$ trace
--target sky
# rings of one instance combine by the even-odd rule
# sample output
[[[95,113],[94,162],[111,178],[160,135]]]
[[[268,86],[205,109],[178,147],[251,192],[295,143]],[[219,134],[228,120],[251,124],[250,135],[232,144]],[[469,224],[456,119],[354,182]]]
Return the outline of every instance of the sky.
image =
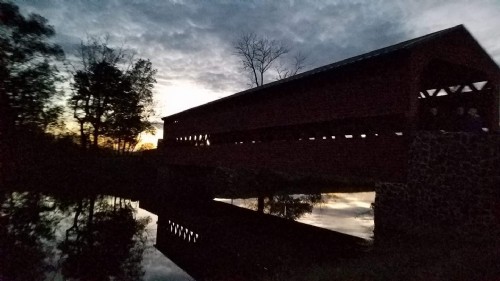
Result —
[[[250,32],[283,42],[291,48],[290,56],[283,59],[284,63],[298,51],[307,56],[307,70],[460,24],[464,25],[495,60],[500,64],[500,0],[412,0],[402,1],[380,0],[278,1],[223,0],[219,1],[145,0],[14,0],[23,13],[37,13],[46,18],[56,31],[56,36],[53,40],[61,45],[69,59],[73,58],[79,45],[88,35],[95,36],[109,34],[111,46],[124,46],[136,52],[136,57],[150,59],[157,70],[157,83],[154,89],[157,113],[154,122],[161,118],[249,88],[248,75],[243,72],[240,61],[234,54],[233,44],[242,34]],[[271,72],[267,81],[272,81],[276,76]]]

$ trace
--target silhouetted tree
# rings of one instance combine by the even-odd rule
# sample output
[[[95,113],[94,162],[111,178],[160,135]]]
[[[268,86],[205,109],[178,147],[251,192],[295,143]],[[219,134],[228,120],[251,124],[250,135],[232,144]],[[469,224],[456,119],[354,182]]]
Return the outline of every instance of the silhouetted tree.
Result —
[[[249,73],[252,86],[261,86],[266,82],[265,74],[274,65],[278,74],[276,78],[281,79],[294,75],[304,68],[305,56],[299,53],[294,57],[295,61],[294,65],[288,66],[279,60],[290,52],[290,48],[282,42],[264,37],[260,37],[253,33],[248,33],[240,36],[240,38],[232,44],[235,50],[235,55],[239,57],[243,67],[243,69]]]
[[[0,1],[0,92],[2,128],[4,129],[8,126],[19,125],[30,129],[46,131],[50,126],[58,125],[58,118],[62,112],[62,108],[52,103],[59,95],[57,84],[62,81],[55,63],[62,61],[64,54],[61,47],[48,41],[55,33],[53,27],[48,24],[46,19],[36,14],[31,14],[27,17],[23,16],[16,5],[9,2]]]
[[[103,38],[93,37],[89,37],[85,43],[82,41],[77,55],[80,59],[78,67],[74,67],[75,71],[73,75],[73,91],[68,103],[73,112],[73,116],[77,121],[79,125],[80,137],[80,143],[83,148],[89,147],[91,142],[89,137],[92,133],[91,119],[95,121],[95,115],[92,119],[92,114],[91,109],[97,107],[97,104],[94,105],[94,98],[95,94],[91,90],[91,85],[94,84],[92,79],[95,78],[94,72],[98,64],[106,65],[110,68],[116,68],[116,65],[125,59],[122,49],[114,49],[108,47],[108,36]],[[99,137],[99,130],[97,134]]]
[[[155,147],[153,143],[151,143],[147,142],[149,143],[144,143],[139,147],[138,151],[145,151],[154,149]]]
[[[92,147],[97,149],[100,137],[112,138],[116,144],[117,150],[125,152],[126,148],[134,147],[141,132],[148,131],[153,133],[154,129],[148,119],[153,113],[152,106],[152,90],[156,81],[154,77],[156,72],[149,60],[140,59],[134,62],[130,61],[129,69],[123,70],[119,69],[125,61],[125,55],[121,49],[114,49],[109,47],[106,39],[90,38],[86,44],[82,44],[80,48],[81,67],[74,74],[73,92],[69,104],[80,127],[80,141],[83,148],[90,146],[90,136],[92,136]]]
[[[125,92],[129,90],[128,85],[124,85],[122,79],[122,72],[116,67],[105,61],[91,65],[87,71],[77,71],[74,76],[74,93],[71,98],[70,105],[73,109],[74,115],[80,124],[81,143],[84,148],[87,144],[87,137],[89,133],[85,132],[84,125],[90,125],[92,129],[91,133],[93,137],[92,147],[97,148],[99,137],[106,132],[106,127],[113,113],[114,104],[119,100],[121,95],[125,95]]]
[[[148,118],[155,113],[152,108],[153,100],[152,90],[156,81],[154,77],[157,71],[152,67],[152,63],[148,60],[139,59],[130,70],[125,73],[123,77],[123,83],[129,85],[130,88],[128,94],[120,96],[118,98],[113,106],[114,111],[109,123],[106,135],[115,140],[117,150],[123,153],[133,150],[138,141],[138,137],[141,132],[148,132],[154,134],[155,130]]]

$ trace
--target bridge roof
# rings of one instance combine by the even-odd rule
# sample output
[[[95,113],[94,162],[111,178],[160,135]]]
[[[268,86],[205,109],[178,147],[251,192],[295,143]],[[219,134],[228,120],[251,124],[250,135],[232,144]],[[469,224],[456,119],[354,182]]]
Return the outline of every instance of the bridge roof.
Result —
[[[250,95],[263,90],[293,81],[302,79],[332,70],[340,70],[349,65],[354,65],[372,59],[394,54],[399,51],[404,50],[408,50],[425,43],[453,32],[460,31],[464,32],[472,38],[473,38],[463,25],[459,25],[402,42],[366,53],[339,61],[334,63],[319,67],[284,79],[276,81],[240,92],[234,94],[187,110],[162,118],[162,120],[173,120],[175,119],[203,109],[207,109],[213,106],[226,102],[232,101],[244,96]]]

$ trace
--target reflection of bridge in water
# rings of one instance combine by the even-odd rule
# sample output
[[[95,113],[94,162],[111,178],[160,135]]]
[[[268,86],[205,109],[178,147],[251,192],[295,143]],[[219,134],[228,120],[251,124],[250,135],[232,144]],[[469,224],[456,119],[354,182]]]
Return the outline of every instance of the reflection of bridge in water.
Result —
[[[438,129],[454,131],[457,107],[476,108],[484,121],[482,125],[492,131],[499,131],[499,68],[463,26],[457,26],[315,69],[295,76],[246,91],[164,118],[164,137],[159,143],[158,155],[161,165],[264,170],[287,174],[337,178],[405,183],[410,164],[408,158],[412,133],[427,127],[423,121],[431,108],[438,108],[441,121]],[[219,273],[243,279],[256,279],[284,266],[308,262],[312,263],[356,252],[360,239],[326,230],[279,219],[215,202],[206,202],[194,208],[172,208],[165,205],[155,211],[159,216],[159,232],[157,246],[182,267],[195,276],[215,276]],[[164,185],[165,193],[173,186]]]
[[[363,249],[364,239],[276,217],[237,207],[220,202],[213,201],[181,207],[162,202],[146,201],[141,201],[141,207],[158,214],[158,227],[156,248],[162,252],[181,267],[198,280],[260,280],[264,277],[270,277],[283,272],[290,268],[348,257],[354,255]]]

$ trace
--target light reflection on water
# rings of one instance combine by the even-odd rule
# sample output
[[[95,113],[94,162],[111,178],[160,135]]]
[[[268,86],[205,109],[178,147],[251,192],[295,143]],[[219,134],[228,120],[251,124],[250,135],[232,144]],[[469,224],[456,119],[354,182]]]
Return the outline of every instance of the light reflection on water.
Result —
[[[158,216],[143,209],[139,208],[139,201],[129,201],[136,213],[135,218],[137,220],[149,218],[149,221],[145,228],[145,233],[147,238],[146,243],[146,247],[142,256],[141,264],[144,271],[144,274],[141,279],[145,281],[164,280],[179,281],[194,281],[194,279],[190,276],[167,257],[157,250],[154,246],[156,239]],[[63,233],[69,228],[72,215],[60,221],[56,232],[59,232],[59,238],[62,238]],[[112,197],[106,198],[111,204]],[[62,278],[59,280],[64,280],[61,275],[57,273],[57,276]],[[56,277],[54,280],[58,280]]]
[[[310,213],[307,212],[298,218],[297,221],[303,223],[312,225],[348,234],[366,239],[373,239],[374,220],[373,211],[370,205],[374,202],[375,196],[375,192],[357,192],[353,193],[322,193],[320,202],[314,204]],[[241,207],[250,209],[257,210],[257,198],[239,199],[228,199],[216,198],[215,200]],[[292,197],[297,197],[301,195],[292,195]]]
[[[148,281],[158,280],[187,281],[193,281],[195,280],[169,259],[157,250],[154,246],[156,240],[158,216],[143,209],[137,207],[137,218],[145,217],[149,217],[152,219],[146,227],[148,248],[145,252],[142,262],[145,272],[143,280]]]
[[[267,205],[267,210],[281,216],[297,219],[297,221],[368,239],[373,236],[373,213],[370,206],[375,196],[375,192],[363,192],[359,193],[334,193],[315,195],[276,196],[271,203]],[[28,194],[13,193],[9,204],[0,204],[1,208],[0,217],[13,213],[9,210],[13,208],[19,213],[24,210],[22,204],[31,204],[33,213],[39,212],[46,221],[42,221],[46,227],[53,227],[54,239],[43,239],[44,246],[50,248],[51,256],[47,256],[48,263],[52,265],[53,270],[46,275],[46,280],[64,280],[63,276],[59,270],[61,262],[60,258],[63,254],[60,249],[60,244],[67,236],[66,232],[74,223],[76,203],[69,202],[65,205],[50,196],[37,196],[34,201],[21,201],[24,197],[28,198]],[[168,280],[179,281],[194,280],[174,263],[153,247],[156,240],[156,235],[158,216],[138,207],[139,203],[125,200],[134,210],[132,220],[138,222],[147,217],[151,218],[145,227],[146,237],[145,249],[142,255],[142,260],[138,260],[144,271],[143,280]],[[100,203],[96,205],[96,214],[113,214],[113,205],[117,203],[115,197],[100,197]],[[216,199],[242,207],[253,209],[257,209],[257,198],[251,199]],[[81,217],[84,227],[88,212],[86,216]],[[109,217],[103,216],[98,222],[104,219]],[[312,204],[311,208],[307,208],[307,204]],[[296,216],[292,215],[294,209]],[[18,223],[24,223],[23,219]],[[284,205],[286,210],[281,209]],[[119,228],[114,230],[120,232]],[[13,204],[19,201],[18,205]]]
[[[0,280],[107,280],[162,280],[185,281],[193,279],[166,257],[153,247],[155,241],[157,216],[138,208],[139,204],[126,199],[108,196],[97,196],[66,198],[55,197],[33,192],[0,192]]]

